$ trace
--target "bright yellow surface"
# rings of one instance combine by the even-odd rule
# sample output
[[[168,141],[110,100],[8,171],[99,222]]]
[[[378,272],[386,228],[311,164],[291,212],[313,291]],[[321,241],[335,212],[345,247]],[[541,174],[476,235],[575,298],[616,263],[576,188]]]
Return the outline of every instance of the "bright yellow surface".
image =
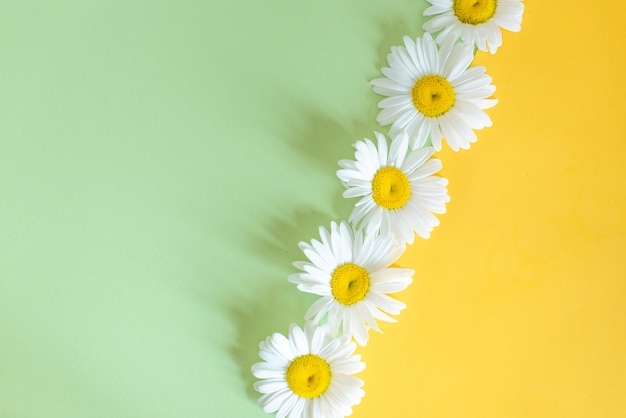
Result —
[[[626,178],[624,164],[626,157],[626,107],[624,5],[619,1],[603,2],[601,7],[581,2],[543,1],[527,1],[521,33],[505,33],[503,45],[495,56],[479,52],[475,63],[486,66],[497,87],[498,106],[488,111],[495,126],[479,132],[479,141],[468,151],[454,153],[446,149],[439,154],[444,166],[443,175],[448,178],[451,203],[430,240],[417,240],[399,264],[417,269],[415,283],[399,297],[409,305],[396,324],[386,324],[384,335],[373,333],[368,347],[360,350],[368,367],[362,374],[367,394],[355,411],[354,418],[532,417],[561,418],[626,417]]]

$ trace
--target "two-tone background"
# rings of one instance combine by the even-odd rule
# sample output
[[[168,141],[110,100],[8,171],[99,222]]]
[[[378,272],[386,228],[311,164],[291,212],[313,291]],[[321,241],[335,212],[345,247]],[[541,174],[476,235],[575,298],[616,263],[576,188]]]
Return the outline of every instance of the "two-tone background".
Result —
[[[136,418],[265,417],[255,400],[249,366],[257,360],[257,343],[271,332],[286,332],[289,322],[300,322],[311,299],[286,281],[292,261],[303,259],[296,242],[316,237],[318,226],[347,217],[354,202],[344,200],[335,173],[337,160],[351,157],[353,141],[374,135],[377,100],[368,83],[386,63],[387,50],[405,35],[420,36],[425,4],[420,0],[118,1],[0,1],[0,418]],[[476,60],[493,77],[499,104],[488,112],[495,126],[479,132],[479,141],[465,152],[440,151],[452,201],[429,241],[418,239],[399,263],[417,270],[413,285],[398,296],[409,305],[396,324],[383,324],[384,335],[373,334],[367,347],[358,349],[368,367],[363,373],[366,395],[353,417],[461,417],[620,418],[626,416],[626,139],[624,119],[626,90],[626,32],[623,28],[624,5],[614,0],[595,6],[585,2],[527,1],[521,33],[504,35],[504,44],[495,56],[478,52]]]

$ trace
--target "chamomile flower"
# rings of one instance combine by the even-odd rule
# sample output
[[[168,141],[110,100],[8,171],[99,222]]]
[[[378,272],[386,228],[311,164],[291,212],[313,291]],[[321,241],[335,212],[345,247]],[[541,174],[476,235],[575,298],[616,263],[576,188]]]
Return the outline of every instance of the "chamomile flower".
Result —
[[[436,151],[441,150],[443,137],[452,150],[466,149],[477,140],[474,130],[493,125],[484,110],[497,104],[497,100],[488,99],[495,91],[491,77],[485,74],[485,68],[481,66],[469,68],[473,58],[473,46],[461,43],[455,44],[455,37],[451,35],[445,38],[439,49],[429,33],[425,33],[423,37],[414,40],[404,36],[404,46],[392,47],[387,59],[390,67],[380,69],[386,77],[370,81],[375,92],[386,97],[377,106],[382,109],[376,120],[382,125],[392,124],[391,133],[403,131],[409,135],[412,149],[425,146],[429,138]]]
[[[319,228],[321,242],[314,239],[309,243],[301,242],[300,247],[309,260],[308,262],[297,262],[293,265],[303,271],[289,276],[289,281],[298,285],[298,289],[305,292],[317,294],[321,297],[314,302],[305,315],[305,319],[311,319],[318,324],[325,316],[331,328],[331,334],[336,336],[341,327],[343,334],[354,338],[359,345],[366,345],[368,338],[368,332],[370,328],[380,332],[376,320],[395,322],[388,314],[398,315],[407,305],[387,295],[405,289],[412,281],[413,270],[404,268],[389,268],[403,252],[404,248],[397,245],[393,239],[382,237],[377,233],[364,234],[362,230],[354,230],[346,221],[339,224],[332,222],[330,232],[323,227]]]
[[[431,147],[420,148],[410,151],[407,135],[403,133],[393,139],[389,151],[386,136],[376,132],[378,147],[368,138],[355,143],[355,160],[342,160],[338,162],[342,169],[337,171],[337,175],[347,189],[342,196],[347,198],[361,197],[350,216],[349,221],[362,226],[370,233],[379,232],[384,237],[394,237],[400,244],[413,243],[415,233],[424,238],[429,238],[431,230],[440,223],[434,213],[441,214],[446,212],[445,203],[449,201],[446,187],[447,179],[432,175],[441,169],[440,159],[430,158],[435,150]]]
[[[524,5],[522,0],[427,0],[432,4],[424,12],[424,16],[435,16],[423,25],[424,30],[431,33],[440,32],[435,39],[439,44],[450,34],[457,38],[461,38],[464,42],[475,46],[479,49],[494,54],[502,43],[501,28],[514,32],[520,31]]]
[[[364,394],[362,389],[363,381],[352,375],[366,368],[359,355],[353,355],[356,345],[348,337],[332,338],[328,325],[318,326],[308,321],[302,329],[295,324],[290,325],[288,338],[281,334],[275,333],[259,344],[260,350],[259,355],[265,361],[254,364],[251,369],[254,376],[261,380],[254,383],[254,389],[263,394],[258,401],[266,413],[276,412],[277,418],[316,418],[321,417],[332,418],[352,415],[352,406],[359,404]]]

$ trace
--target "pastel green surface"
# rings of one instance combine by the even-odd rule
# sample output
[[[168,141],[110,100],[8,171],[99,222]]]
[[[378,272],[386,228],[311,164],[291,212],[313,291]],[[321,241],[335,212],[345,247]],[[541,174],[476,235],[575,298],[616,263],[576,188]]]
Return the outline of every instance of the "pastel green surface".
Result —
[[[377,99],[367,81],[377,76],[390,46],[407,34],[419,36],[424,5],[413,0],[227,1],[67,1],[0,1],[0,409],[1,417],[136,417],[263,417],[251,387],[250,365],[257,360],[258,342],[273,332],[286,332],[289,322],[300,322],[310,300],[286,281],[294,260],[303,259],[296,242],[315,237],[318,226],[347,217],[353,202],[341,200],[342,189],[334,174],[337,160],[352,156],[352,143],[376,130]]]

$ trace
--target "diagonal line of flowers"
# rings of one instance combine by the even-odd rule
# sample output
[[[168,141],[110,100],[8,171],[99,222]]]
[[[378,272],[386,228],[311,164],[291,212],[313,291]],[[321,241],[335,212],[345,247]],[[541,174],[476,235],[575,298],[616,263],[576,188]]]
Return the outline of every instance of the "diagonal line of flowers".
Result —
[[[278,418],[321,418],[349,416],[364,394],[363,381],[353,375],[363,370],[365,366],[356,352],[356,344],[367,345],[369,329],[381,332],[377,321],[394,322],[406,305],[390,295],[406,289],[412,281],[413,269],[392,267],[416,234],[426,240],[439,221],[435,214],[444,214],[448,200],[447,180],[435,175],[442,167],[441,160],[432,157],[445,141],[452,150],[468,149],[477,139],[475,131],[492,125],[484,110],[496,105],[497,100],[491,98],[496,88],[482,66],[471,66],[475,49],[495,53],[502,42],[501,28],[516,32],[520,30],[524,7],[523,0],[428,0],[430,5],[423,14],[432,17],[423,27],[425,34],[415,39],[404,37],[402,46],[393,46],[387,57],[388,65],[380,70],[384,76],[371,81],[375,93],[385,97],[379,103],[378,123],[389,128],[387,136],[375,131],[375,141],[366,138],[355,142],[354,158],[339,161],[338,177],[345,188],[344,198],[358,198],[347,221],[331,222],[330,229],[319,226],[319,238],[298,244],[307,260],[293,263],[299,271],[288,278],[299,290],[320,296],[306,311],[304,327],[291,323],[288,335],[274,333],[259,344],[261,361],[253,365],[251,371],[258,380],[253,386],[261,395],[258,402],[265,412],[276,413]]]

